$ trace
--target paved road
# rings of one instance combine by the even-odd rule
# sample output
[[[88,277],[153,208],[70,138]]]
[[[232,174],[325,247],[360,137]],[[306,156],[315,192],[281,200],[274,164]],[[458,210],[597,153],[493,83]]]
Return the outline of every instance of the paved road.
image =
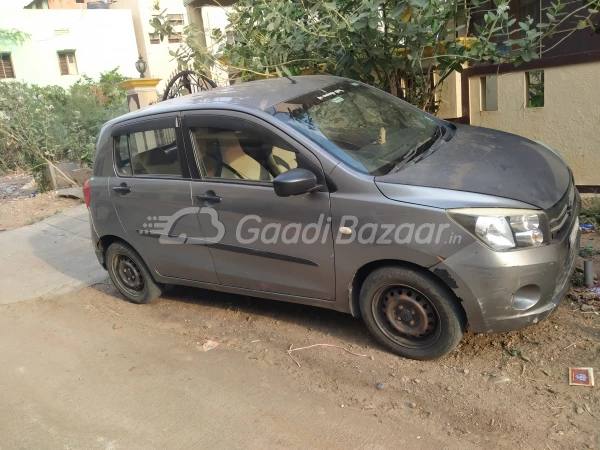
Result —
[[[0,233],[0,304],[7,304],[44,296],[50,296],[71,291],[87,285],[92,285],[106,279],[107,275],[98,263],[91,246],[87,207],[84,204],[29,226]]]

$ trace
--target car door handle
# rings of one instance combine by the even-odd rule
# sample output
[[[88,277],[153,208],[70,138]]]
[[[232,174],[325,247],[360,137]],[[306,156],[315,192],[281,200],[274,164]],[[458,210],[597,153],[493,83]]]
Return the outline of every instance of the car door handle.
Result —
[[[113,187],[113,191],[114,191],[122,195],[123,195],[127,194],[131,192],[131,188],[126,185],[128,184],[124,183],[122,183],[118,186]]]
[[[196,195],[196,198],[201,201],[213,203],[220,203],[222,199],[218,196],[214,194],[212,194],[206,193],[208,194],[204,194]]]

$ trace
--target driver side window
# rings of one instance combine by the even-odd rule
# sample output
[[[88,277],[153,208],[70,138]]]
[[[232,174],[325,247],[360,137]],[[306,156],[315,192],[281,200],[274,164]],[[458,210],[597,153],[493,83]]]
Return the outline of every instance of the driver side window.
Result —
[[[208,123],[204,126],[190,127],[194,148],[203,178],[212,178],[266,182],[270,182],[283,172],[299,167],[299,154],[273,133],[245,121],[233,119],[222,120],[228,125],[211,126]]]

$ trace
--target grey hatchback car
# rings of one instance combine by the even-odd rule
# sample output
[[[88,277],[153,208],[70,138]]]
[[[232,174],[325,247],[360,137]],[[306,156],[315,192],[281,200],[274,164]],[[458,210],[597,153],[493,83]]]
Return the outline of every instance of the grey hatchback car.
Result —
[[[362,317],[371,333],[391,351],[406,358],[435,359],[450,353],[461,340],[467,325],[476,333],[504,332],[529,326],[551,315],[566,292],[579,244],[578,214],[580,202],[569,167],[550,147],[500,131],[450,124],[383,92],[356,81],[330,76],[308,76],[247,82],[166,101],[107,122],[100,132],[91,181],[85,187],[93,245],[99,260],[120,292],[130,301],[144,304],[160,296],[166,284],[183,285],[328,308]]]

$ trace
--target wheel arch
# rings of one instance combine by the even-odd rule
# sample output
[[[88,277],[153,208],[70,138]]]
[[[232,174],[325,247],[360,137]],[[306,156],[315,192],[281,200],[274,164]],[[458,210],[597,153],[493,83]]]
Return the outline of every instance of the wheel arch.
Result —
[[[106,253],[108,248],[113,242],[120,241],[127,242],[120,237],[113,235],[106,235],[101,237],[96,241],[95,246],[95,250],[98,257],[100,263],[105,270],[107,269],[106,262]]]
[[[369,262],[365,264],[356,271],[349,286],[348,294],[349,308],[353,317],[361,318],[359,302],[360,290],[367,276],[375,270],[384,267],[398,267],[415,270],[438,280],[442,285],[446,287],[448,291],[456,301],[461,308],[467,320],[467,315],[461,298],[457,296],[453,289],[449,286],[447,282],[436,274],[425,267],[407,261],[390,259],[383,259]]]
[[[133,248],[144,262],[148,266],[147,262],[146,262],[138,249],[130,242],[126,239],[120,236],[108,234],[99,238],[95,245],[95,249],[101,259],[100,263],[106,270],[106,253],[111,244],[118,241],[122,242]]]

